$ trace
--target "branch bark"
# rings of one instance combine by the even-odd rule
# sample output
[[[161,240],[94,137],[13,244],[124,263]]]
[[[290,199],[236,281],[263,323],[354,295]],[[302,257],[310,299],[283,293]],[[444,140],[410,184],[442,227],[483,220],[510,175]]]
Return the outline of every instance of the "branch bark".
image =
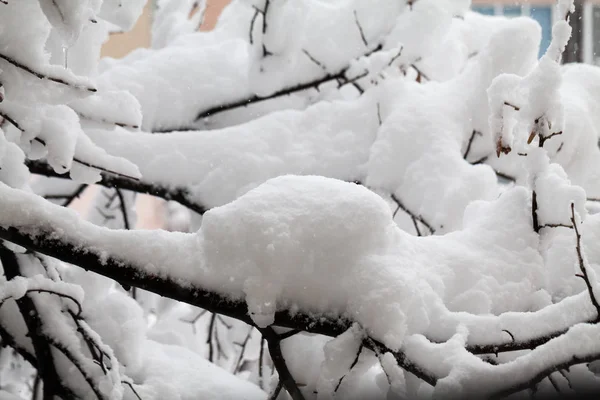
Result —
[[[43,400],[53,400],[54,395],[62,392],[60,383],[61,381],[54,365],[54,356],[49,343],[43,339],[41,334],[42,324],[33,301],[27,294],[16,301],[18,307],[27,327],[34,349],[37,362],[35,366],[44,383],[43,388]],[[0,245],[0,259],[7,279],[9,280],[21,275],[19,264],[15,254],[2,245]]]
[[[97,184],[110,188],[115,188],[133,191],[139,193],[147,194],[170,201],[175,201],[195,212],[203,215],[209,208],[192,200],[188,190],[183,188],[169,188],[159,185],[105,172],[101,172],[101,180]],[[44,162],[27,160],[26,163],[31,173],[44,176],[65,179],[70,179],[68,175],[56,173],[49,165]]]
[[[145,272],[143,266],[134,265],[124,257],[103,254],[93,243],[80,243],[72,243],[59,239],[52,227],[45,226],[41,220],[33,233],[31,228],[0,227],[0,238],[34,251],[47,255],[115,280],[121,284],[133,286],[216,313],[224,315],[255,325],[249,315],[246,302],[242,300],[233,300],[226,295],[186,284],[182,284],[181,280],[173,277],[161,275],[151,275]],[[352,326],[352,321],[342,318],[335,319],[301,312],[290,313],[287,309],[276,312],[273,325],[333,337],[340,335]],[[433,385],[437,381],[437,377],[411,360],[401,351],[393,352],[400,366],[416,376]],[[369,340],[384,351],[391,351],[382,344],[375,340]],[[373,348],[367,342],[364,347]]]

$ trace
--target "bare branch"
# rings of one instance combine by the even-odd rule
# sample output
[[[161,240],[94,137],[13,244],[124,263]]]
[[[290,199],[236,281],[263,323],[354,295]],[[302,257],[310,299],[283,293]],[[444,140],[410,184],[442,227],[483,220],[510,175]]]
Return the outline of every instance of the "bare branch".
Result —
[[[467,147],[463,155],[463,159],[467,160],[471,149],[472,144],[476,136],[482,136],[482,134],[480,131],[474,130],[473,130],[471,135],[468,141]]]
[[[368,41],[367,41],[362,27],[360,23],[358,17],[357,12],[358,11],[354,10],[353,11],[355,22],[358,28],[360,35],[362,41],[365,46],[368,47]]]
[[[302,52],[315,64],[320,68],[325,71],[327,70],[325,66],[313,56],[305,49],[302,49]]]
[[[300,390],[295,380],[292,376],[288,368],[280,346],[280,340],[278,336],[272,328],[269,327],[265,328],[257,328],[267,341],[270,355],[274,365],[279,375],[279,378],[285,388],[292,398],[294,400],[304,400],[304,396]]]
[[[394,194],[391,195],[392,200],[396,203],[398,207],[393,215],[394,217],[399,209],[401,209],[410,216],[417,232],[418,236],[422,236],[420,230],[418,226],[417,221],[424,225],[429,231],[432,236],[435,232],[435,229],[420,215],[415,214],[407,208],[399,198]]]

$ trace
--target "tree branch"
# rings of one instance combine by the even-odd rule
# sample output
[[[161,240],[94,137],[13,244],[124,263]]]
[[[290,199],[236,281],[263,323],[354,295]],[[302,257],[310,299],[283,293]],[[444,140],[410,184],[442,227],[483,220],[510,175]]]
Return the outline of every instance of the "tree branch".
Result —
[[[110,188],[116,188],[150,195],[170,201],[175,201],[195,212],[199,214],[205,213],[208,209],[206,206],[197,203],[190,199],[190,195],[188,189],[178,188],[171,189],[163,186],[145,182],[139,180],[117,175],[107,172],[101,172],[101,180],[97,184]],[[71,179],[65,174],[57,174],[46,162],[26,160],[26,163],[31,173],[52,177],[64,179]]]
[[[288,368],[280,346],[281,341],[279,337],[271,327],[259,328],[258,329],[266,340],[268,345],[269,352],[274,365],[279,375],[280,381],[291,396],[293,400],[303,400],[305,399],[296,382]]]
[[[199,112],[196,118],[196,121],[227,111],[246,106],[256,103],[281,97],[289,95],[309,89],[316,88],[324,83],[339,80],[346,80],[345,74],[349,70],[350,66],[346,66],[337,72],[328,74],[314,80],[287,87],[273,93],[273,94],[266,96],[262,96],[254,95],[247,98],[213,107]],[[361,56],[366,57],[382,49],[382,45],[378,45],[378,46]]]
[[[27,294],[16,301],[18,307],[27,327],[34,349],[37,362],[35,365],[44,383],[43,396],[43,400],[52,400],[55,394],[61,393],[61,381],[55,367],[54,356],[48,343],[42,338],[42,323],[33,301]],[[5,247],[0,244],[0,260],[6,276],[8,280],[21,276],[20,267],[16,255]]]
[[[242,321],[254,326],[245,301],[232,299],[226,295],[187,284],[183,284],[180,278],[146,273],[143,266],[137,266],[127,259],[101,252],[93,243],[86,243],[82,237],[77,238],[77,243],[72,243],[58,237],[52,226],[45,225],[43,221],[39,221],[34,232],[26,227],[18,229],[14,227],[0,227],[0,238],[34,251],[39,252],[115,280],[121,284],[133,286],[216,313],[228,316]],[[275,313],[274,325],[334,337],[338,336],[351,327],[353,321],[343,318],[334,319],[298,311],[292,314],[287,310],[281,310]],[[437,378],[424,370],[407,357],[401,350],[393,353],[400,366],[425,381],[434,384]],[[373,340],[383,351],[390,351],[382,343]]]
[[[95,88],[73,83],[66,80],[62,78],[49,76],[36,71],[33,69],[9,56],[0,53],[0,59],[4,60],[15,67],[27,72],[32,75],[40,79],[44,79],[74,88],[91,92],[97,92],[97,89]]]
[[[595,324],[600,322],[600,304],[597,299],[595,293],[595,287],[593,287],[597,285],[597,282],[592,282],[589,276],[584,258],[581,240],[581,237],[575,215],[574,203],[571,203],[571,220],[576,236],[576,249],[578,260],[579,266],[582,273],[577,275],[583,279],[585,283],[592,303],[596,310],[597,314],[596,319],[594,320]]]

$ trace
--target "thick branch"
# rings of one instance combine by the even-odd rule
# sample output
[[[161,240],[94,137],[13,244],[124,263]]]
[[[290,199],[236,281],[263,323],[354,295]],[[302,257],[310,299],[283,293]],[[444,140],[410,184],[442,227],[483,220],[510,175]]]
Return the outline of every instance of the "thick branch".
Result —
[[[133,286],[216,313],[224,315],[255,325],[249,315],[246,302],[241,300],[233,300],[225,295],[187,284],[178,279],[167,276],[150,275],[144,272],[144,267],[131,264],[128,260],[104,254],[95,248],[94,243],[70,243],[59,239],[51,227],[45,226],[41,220],[34,234],[26,228],[22,231],[13,227],[5,228],[0,226],[0,238],[29,249],[81,267],[117,281],[121,284]],[[342,318],[335,319],[298,312],[291,314],[286,309],[275,313],[274,325],[334,337],[338,336],[351,327],[352,321]],[[437,378],[419,367],[400,351],[394,354],[400,366],[428,383],[435,384]],[[372,339],[383,351],[390,351],[384,345]]]

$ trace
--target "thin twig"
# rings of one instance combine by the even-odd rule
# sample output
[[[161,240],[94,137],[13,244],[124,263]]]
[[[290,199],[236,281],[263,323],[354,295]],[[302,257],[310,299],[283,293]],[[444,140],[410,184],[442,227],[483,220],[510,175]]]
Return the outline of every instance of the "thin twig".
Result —
[[[358,18],[357,11],[355,10],[353,10],[354,17],[356,25],[358,28],[360,35],[362,41],[365,46],[368,47],[368,41],[367,41],[362,27],[360,23]]]
[[[480,131],[474,130],[473,130],[471,135],[468,141],[467,147],[463,155],[463,159],[467,160],[469,154],[471,149],[472,144],[476,136],[482,136],[482,134]]]
[[[207,211],[207,207],[192,200],[189,191],[183,188],[169,188],[156,184],[140,181],[142,180],[132,179],[122,175],[115,174],[108,172],[101,172],[101,179],[97,184],[110,188],[118,188],[139,193],[147,194],[170,201],[175,201],[195,212],[199,214],[203,214]],[[64,179],[71,179],[65,174],[57,174],[46,162],[26,160],[26,163],[31,173],[52,177]]]
[[[276,332],[270,327],[265,328],[258,328],[262,335],[267,341],[270,355],[274,365],[279,375],[279,379],[282,381],[283,385],[292,398],[294,400],[304,400],[304,396],[300,390],[296,382],[288,368],[280,346],[280,340]]]
[[[435,232],[435,229],[420,215],[415,214],[407,208],[399,198],[394,194],[391,195],[392,200],[396,203],[398,207],[395,211],[393,217],[400,208],[413,219],[413,223],[416,225],[416,221],[417,221],[424,225],[429,231],[432,236]],[[421,237],[420,231],[416,226],[417,233]]]
[[[33,69],[9,56],[0,53],[0,59],[4,60],[10,64],[22,70],[23,70],[36,77],[43,80],[44,79],[57,83],[71,87],[76,89],[85,90],[91,92],[97,92],[97,89],[92,87],[87,87],[83,85],[75,84],[67,81],[62,78],[54,77],[47,75],[38,72]]]
[[[227,111],[242,107],[248,106],[252,104],[294,94],[309,89],[315,89],[319,86],[324,83],[340,80],[341,79],[346,80],[345,75],[351,66],[349,65],[334,73],[330,73],[316,79],[306,82],[301,83],[281,89],[268,96],[260,96],[256,95],[243,99],[229,103],[216,106],[210,108],[199,112],[196,117],[196,121]],[[383,48],[381,44],[361,55],[360,57],[367,57]],[[172,131],[174,129],[167,129],[166,132]]]
[[[582,274],[575,275],[583,279],[586,285],[591,301],[597,312],[597,316],[594,322],[599,324],[600,320],[600,304],[597,299],[595,295],[594,287],[597,282],[592,283],[589,277],[586,264],[584,258],[582,246],[581,241],[581,235],[579,231],[578,225],[576,221],[575,214],[574,203],[571,203],[571,220],[576,236],[576,250],[580,269]]]
[[[128,212],[127,211],[127,205],[125,201],[124,197],[120,189],[119,188],[115,188],[116,193],[119,199],[120,204],[120,208],[122,215],[124,227],[126,230],[130,230],[131,228],[129,220]]]

